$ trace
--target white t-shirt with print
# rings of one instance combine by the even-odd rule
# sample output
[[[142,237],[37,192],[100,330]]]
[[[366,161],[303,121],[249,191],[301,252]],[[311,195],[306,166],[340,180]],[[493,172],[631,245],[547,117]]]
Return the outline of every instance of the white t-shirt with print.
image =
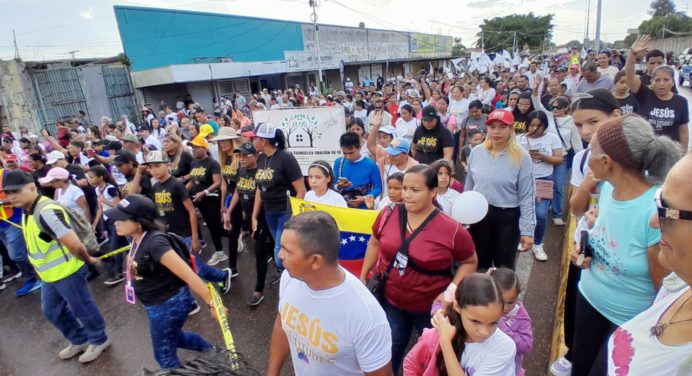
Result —
[[[452,209],[454,201],[461,195],[459,192],[449,187],[443,195],[438,193],[437,198],[438,203],[441,205],[444,212],[450,215],[452,214]]]
[[[588,161],[590,149],[585,149],[576,153],[573,159],[572,170],[572,174],[570,183],[576,190],[582,183],[586,174],[589,170]],[[575,243],[579,243],[581,239],[581,231],[589,230],[588,225],[584,216],[578,218],[578,220],[573,238]],[[601,181],[591,192],[588,209],[597,208],[600,195],[600,190],[603,184]]]
[[[529,138],[525,133],[517,137],[518,142],[526,151],[539,150],[541,154],[548,156],[553,156],[553,150],[558,149],[562,150],[562,144],[558,136],[552,133],[546,132],[540,137],[536,138]],[[532,160],[534,164],[533,167],[534,176],[537,178],[544,178],[552,175],[554,170],[554,165],[545,162]]]
[[[469,105],[471,101],[469,99],[463,98],[457,101],[451,98],[450,95],[449,100],[448,112],[453,113],[451,114],[457,115],[457,119],[459,119],[467,117],[469,113]]]
[[[396,131],[396,137],[400,138],[404,138],[411,142],[412,142],[413,136],[415,131],[420,124],[420,120],[414,117],[411,118],[411,120],[407,121],[400,117],[395,123]]]
[[[476,343],[466,343],[464,351],[461,357],[461,365],[467,375],[486,376],[515,376],[515,364],[516,346],[513,340],[506,334],[497,328],[494,333],[484,342]]]
[[[55,193],[56,201],[68,207],[74,211],[78,213],[83,217],[85,217],[84,211],[76,202],[80,197],[84,197],[84,192],[78,187],[70,183],[67,188],[63,189],[56,189]]]
[[[326,375],[353,376],[377,370],[387,365],[391,358],[391,331],[384,311],[374,297],[360,281],[349,272],[340,268],[346,279],[337,286],[326,290],[314,291],[306,283],[294,278],[286,271],[281,275],[279,309],[281,324],[289,343],[295,376],[321,376]]]
[[[669,307],[680,297],[689,291],[689,286],[655,301],[653,305],[630,320],[626,322],[611,335],[608,341],[608,375],[611,376],[692,375],[692,342],[675,346],[664,345],[654,336],[650,336],[650,328],[654,326]],[[672,326],[669,330],[676,330]]]
[[[306,193],[304,199],[305,201],[334,206],[341,207],[347,207],[347,204],[345,200],[342,195],[331,189],[327,189],[327,191],[324,195],[320,196],[317,195],[314,190],[311,190]]]

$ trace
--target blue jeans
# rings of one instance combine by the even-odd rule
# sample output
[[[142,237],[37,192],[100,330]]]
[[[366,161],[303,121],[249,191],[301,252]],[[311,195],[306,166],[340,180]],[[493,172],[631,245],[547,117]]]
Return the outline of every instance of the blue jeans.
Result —
[[[28,280],[34,280],[37,278],[35,272],[28,259],[27,249],[23,235],[22,230],[6,223],[3,227],[0,227],[0,241],[5,244],[6,249],[7,248],[10,259],[16,263],[23,275]],[[2,262],[0,260],[0,267]]]
[[[41,289],[41,305],[43,313],[64,336],[74,345],[81,345],[87,342],[94,345],[100,345],[107,340],[104,321],[98,308],[90,295],[86,281],[87,267],[83,266],[78,271],[63,279],[55,282],[49,283],[44,282]]]
[[[410,312],[394,306],[385,300],[383,306],[385,313],[391,329],[392,339],[392,356],[391,361],[394,374],[396,375],[402,363],[405,351],[410,339],[413,327],[415,327],[420,336],[425,328],[431,328],[431,317],[430,312]]]
[[[271,235],[275,242],[273,257],[276,265],[279,271],[282,272],[284,268],[280,259],[278,256],[281,246],[280,242],[283,230],[285,224],[291,216],[291,211],[281,212],[273,212],[265,211],[265,216]]]
[[[568,159],[565,157],[563,160],[562,164],[558,165],[554,167],[554,172],[553,179],[554,183],[553,194],[553,198],[551,203],[552,211],[552,217],[561,219],[563,215],[563,202],[564,190],[567,183],[568,173]]]
[[[542,245],[547,225],[547,219],[548,211],[551,201],[542,199],[536,199],[535,210],[536,221],[536,225],[534,235],[534,243],[537,245]],[[536,178],[536,180],[551,180],[554,178],[551,176],[547,176],[549,177]]]
[[[177,349],[180,348],[197,351],[204,351],[213,347],[210,343],[197,334],[181,330],[194,304],[194,300],[187,286],[181,288],[177,294],[161,304],[152,306],[144,306],[150,323],[150,332],[154,356],[160,367],[164,369],[180,368],[180,361],[177,355]]]
[[[211,282],[223,282],[225,278],[226,274],[223,270],[217,269],[210,266],[206,264],[206,263],[202,258],[195,255],[191,251],[191,256],[195,257],[195,260],[197,268],[197,273],[200,278],[206,281]],[[184,240],[189,249],[191,250],[191,237],[185,237]]]

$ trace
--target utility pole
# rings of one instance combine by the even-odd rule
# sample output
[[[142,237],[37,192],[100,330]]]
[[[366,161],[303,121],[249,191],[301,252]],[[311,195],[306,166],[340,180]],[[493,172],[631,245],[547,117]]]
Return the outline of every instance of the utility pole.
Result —
[[[322,77],[321,58],[320,51],[319,34],[319,30],[317,22],[318,18],[316,11],[318,5],[316,0],[309,0],[309,4],[312,9],[311,20],[314,25],[315,34],[316,50],[317,57],[318,75],[318,85],[320,93],[324,92]]]
[[[482,41],[481,48],[482,52],[484,52],[484,33],[482,30],[481,35],[481,43]]]
[[[70,54],[73,61],[75,58],[75,54],[80,51],[78,50],[71,50],[73,51],[68,51],[67,54]]]
[[[20,58],[18,46],[16,38],[16,34],[14,28],[12,31],[13,37],[13,41],[15,52],[15,60],[20,60]]]
[[[597,52],[600,51],[601,28],[601,22],[602,4],[602,0],[597,0],[597,18],[596,23],[595,40],[595,44],[594,48]]]
[[[516,50],[516,31],[514,31],[513,34],[513,41],[512,54],[515,54]]]
[[[584,49],[586,49],[589,38],[590,10],[590,0],[587,0],[586,20],[585,35],[584,41],[583,46],[584,44]]]

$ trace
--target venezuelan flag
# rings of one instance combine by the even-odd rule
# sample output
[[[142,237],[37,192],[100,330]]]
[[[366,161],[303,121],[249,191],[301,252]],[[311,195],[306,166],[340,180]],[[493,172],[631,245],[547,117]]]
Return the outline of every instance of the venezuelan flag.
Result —
[[[293,216],[308,211],[313,211],[320,210],[328,213],[335,219],[340,231],[341,241],[341,246],[339,254],[339,264],[356,276],[359,277],[368,243],[372,232],[372,226],[378,215],[379,211],[368,210],[338,207],[310,202],[292,197],[290,197]]]

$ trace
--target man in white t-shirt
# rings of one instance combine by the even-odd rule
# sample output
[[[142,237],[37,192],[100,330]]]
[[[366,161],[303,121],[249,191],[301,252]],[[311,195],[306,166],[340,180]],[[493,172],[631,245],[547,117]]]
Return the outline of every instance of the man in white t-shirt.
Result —
[[[138,131],[140,136],[144,142],[145,146],[152,146],[156,149],[149,149],[152,150],[156,150],[160,151],[163,150],[162,144],[160,140],[156,137],[151,134],[151,126],[144,125],[139,127]]]
[[[341,243],[340,234],[335,220],[326,212],[314,211],[303,213],[291,218],[286,224],[281,239],[281,249],[279,255],[285,268],[280,284],[279,314],[276,319],[271,340],[268,371],[268,376],[278,376],[290,352],[295,376],[350,375],[392,375],[391,361],[391,330],[383,310],[374,297],[357,278],[338,265],[338,254]]]

